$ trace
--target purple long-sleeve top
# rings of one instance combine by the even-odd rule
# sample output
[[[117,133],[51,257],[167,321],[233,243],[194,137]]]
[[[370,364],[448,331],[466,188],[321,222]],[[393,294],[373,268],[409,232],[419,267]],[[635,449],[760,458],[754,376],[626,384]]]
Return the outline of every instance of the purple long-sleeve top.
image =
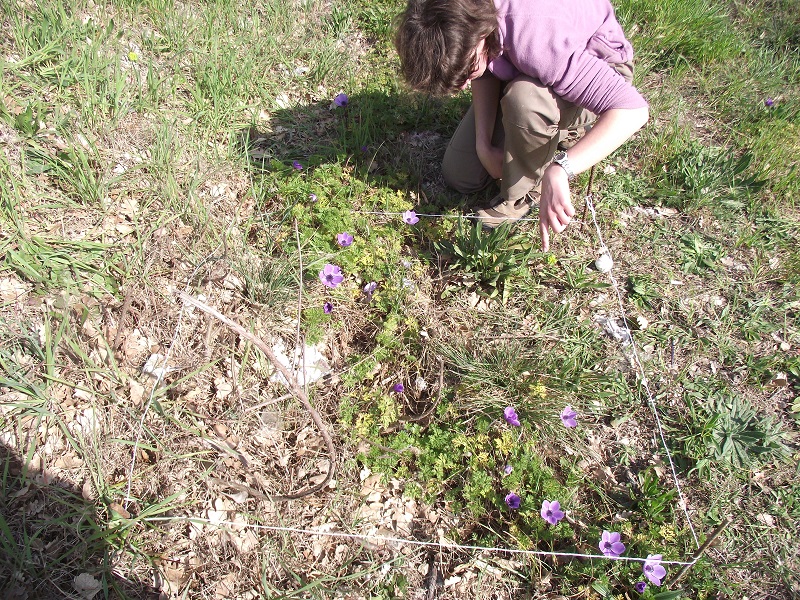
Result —
[[[633,50],[615,16],[613,8],[608,0],[494,0],[498,15],[501,54],[489,62],[488,69],[498,79],[509,81],[522,74],[536,78],[563,98],[597,114],[616,108],[628,109],[645,107],[648,103],[639,92],[611,67],[609,63],[622,63],[633,59]]]

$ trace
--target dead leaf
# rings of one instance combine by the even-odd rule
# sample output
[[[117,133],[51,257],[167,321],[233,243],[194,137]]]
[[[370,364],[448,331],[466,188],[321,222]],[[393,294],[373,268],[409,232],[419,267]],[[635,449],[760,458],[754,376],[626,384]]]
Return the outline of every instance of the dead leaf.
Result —
[[[73,451],[60,457],[55,461],[54,465],[56,468],[63,469],[67,470],[74,469],[81,467],[84,463]]]
[[[161,591],[176,594],[188,579],[188,575],[180,562],[169,560],[163,562],[161,566],[164,577],[161,587]]]
[[[15,302],[29,291],[30,287],[15,278],[8,277],[0,278],[0,300],[3,304]]]
[[[249,496],[248,491],[242,491],[235,493],[229,493],[223,492],[226,496],[232,500],[237,504],[241,504],[246,502]]]
[[[234,274],[229,272],[223,280],[223,287],[229,290],[240,290],[240,291],[244,289],[244,284],[242,280]]]
[[[233,387],[231,383],[227,381],[224,377],[220,377],[214,380],[214,384],[216,392],[216,399],[223,399],[232,393]]]
[[[134,197],[125,197],[119,204],[118,210],[120,214],[127,217],[132,220],[138,214],[139,210],[139,204],[138,200]]]
[[[134,329],[123,338],[122,351],[127,358],[132,358],[148,349],[149,345],[148,340],[144,337],[138,329]]]
[[[125,519],[130,519],[131,515],[120,503],[112,502],[109,506],[109,508],[115,516]]]
[[[82,495],[83,499],[88,501],[92,501],[96,499],[95,491],[90,479],[87,479],[84,483],[82,487]]]
[[[252,530],[247,529],[237,534],[230,532],[226,532],[230,543],[236,548],[239,553],[246,553],[251,551],[258,546],[258,538]]]
[[[84,389],[75,387],[73,394],[73,397],[77,399],[87,401],[91,401],[94,397],[91,391]]]
[[[230,598],[234,596],[237,578],[236,573],[229,573],[216,583],[215,592],[217,598]]]
[[[775,374],[769,384],[770,386],[775,387],[781,387],[783,388],[788,387],[789,384],[787,374],[782,372],[780,372]]]
[[[115,230],[124,236],[132,233],[135,231],[135,227],[133,225],[126,223],[122,222],[115,225]]]
[[[89,600],[95,596],[102,589],[102,583],[87,573],[82,573],[73,579],[73,587],[78,594],[84,599]]]
[[[102,430],[102,425],[98,413],[94,408],[90,407],[83,410],[80,414],[76,415],[75,421],[80,429],[81,433],[85,436],[93,436],[101,434]]]
[[[134,379],[129,379],[130,397],[131,402],[134,407],[140,407],[143,402],[144,390],[144,386]]]

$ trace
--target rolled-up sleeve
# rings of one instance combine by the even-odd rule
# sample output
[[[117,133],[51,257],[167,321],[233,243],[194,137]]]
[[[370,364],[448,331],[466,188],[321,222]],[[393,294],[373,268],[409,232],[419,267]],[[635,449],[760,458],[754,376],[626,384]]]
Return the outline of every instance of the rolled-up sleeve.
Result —
[[[596,114],[600,114],[610,109],[634,109],[649,106],[645,98],[610,65],[604,60],[585,53],[571,56],[561,79],[552,84],[555,93],[567,100],[590,110]]]

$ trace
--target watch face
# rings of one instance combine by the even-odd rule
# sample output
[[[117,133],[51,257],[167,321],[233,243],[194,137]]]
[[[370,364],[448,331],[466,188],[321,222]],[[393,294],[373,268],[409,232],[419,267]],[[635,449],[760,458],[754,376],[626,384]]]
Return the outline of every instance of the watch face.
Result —
[[[566,152],[562,151],[558,151],[554,156],[553,160],[556,161],[560,161],[566,158]]]

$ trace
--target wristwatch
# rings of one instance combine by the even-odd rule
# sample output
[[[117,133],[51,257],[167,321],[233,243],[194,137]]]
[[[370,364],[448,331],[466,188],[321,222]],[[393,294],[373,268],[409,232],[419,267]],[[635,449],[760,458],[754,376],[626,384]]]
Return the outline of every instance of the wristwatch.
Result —
[[[568,181],[572,181],[576,176],[572,168],[567,155],[566,151],[558,151],[554,156],[552,162],[557,164],[563,168],[567,175]]]

